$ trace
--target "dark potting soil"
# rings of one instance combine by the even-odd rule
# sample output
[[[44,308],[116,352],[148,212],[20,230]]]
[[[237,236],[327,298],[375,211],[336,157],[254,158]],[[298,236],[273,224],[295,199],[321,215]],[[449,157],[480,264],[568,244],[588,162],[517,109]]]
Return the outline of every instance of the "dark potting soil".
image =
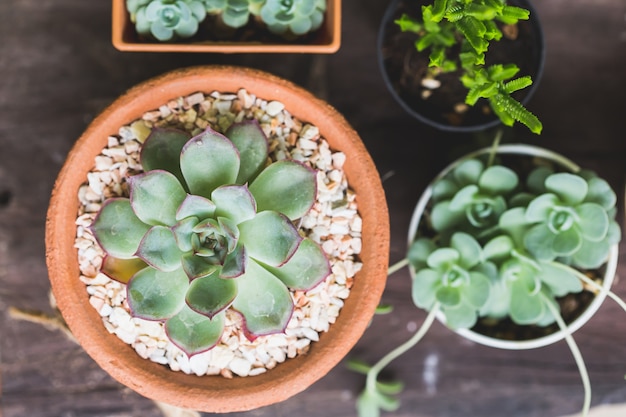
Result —
[[[424,91],[429,90],[422,86],[422,79],[428,74],[429,50],[418,52],[414,45],[419,35],[412,33],[402,33],[394,21],[405,13],[414,18],[421,19],[421,6],[427,4],[431,4],[431,0],[400,0],[395,3],[396,7],[391,19],[383,23],[381,49],[382,65],[393,88],[401,100],[415,112],[439,124],[458,126],[471,126],[484,124],[496,119],[485,99],[480,99],[476,105],[461,113],[455,112],[455,106],[464,102],[468,91],[460,81],[461,70],[438,75],[437,79],[442,82],[440,87],[432,90],[429,98],[423,98]],[[537,76],[540,71],[542,54],[541,48],[542,44],[540,30],[529,21],[521,21],[513,27],[499,26],[505,34],[500,41],[492,41],[486,55],[486,65],[513,63],[520,68],[517,77],[528,75],[537,83]],[[528,87],[513,94],[514,98],[522,102],[532,87]],[[528,8],[527,3],[521,0],[510,0],[509,4]],[[513,32],[513,36],[507,37],[507,32]]]

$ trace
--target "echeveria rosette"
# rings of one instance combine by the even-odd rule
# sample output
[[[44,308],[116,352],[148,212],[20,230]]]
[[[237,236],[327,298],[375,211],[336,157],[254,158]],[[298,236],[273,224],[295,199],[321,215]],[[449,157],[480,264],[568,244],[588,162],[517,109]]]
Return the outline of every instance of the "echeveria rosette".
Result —
[[[296,35],[302,35],[315,30],[319,28],[323,21],[326,8],[326,0],[266,0],[260,11],[260,16],[263,21],[271,32],[278,34],[283,34],[290,32]]]
[[[446,318],[446,324],[453,329],[462,328],[470,328],[476,323],[479,311],[489,299],[491,283],[489,266],[485,267],[483,260],[482,250],[478,242],[471,236],[465,233],[458,232],[452,236],[449,247],[437,248],[431,240],[422,238],[415,241],[412,245],[409,252],[409,259],[416,272],[412,286],[412,294],[414,303],[418,307],[431,310],[438,301]]]
[[[239,28],[246,25],[249,22],[250,14],[259,15],[262,4],[266,0],[203,0],[205,4],[206,9],[209,14],[219,14],[223,22],[228,26],[234,28]]]
[[[523,249],[518,249],[512,239],[506,235],[500,235],[487,242],[483,249],[483,256],[486,261],[497,268],[488,274],[491,280],[491,293],[489,299],[480,310],[480,316],[499,319],[509,316],[516,324],[547,326],[555,321],[547,302],[559,309],[554,297],[562,297],[569,293],[579,293],[582,289],[582,285],[575,272],[567,268],[561,268],[549,262],[539,261],[525,254]]]
[[[524,244],[527,250],[539,260],[550,261],[558,258],[581,268],[596,268],[606,261],[610,247],[620,240],[620,230],[614,219],[616,196],[606,181],[592,176],[585,177],[568,173],[556,173],[545,176],[544,185],[546,192],[531,201],[525,211],[525,219],[531,226],[524,236]]]
[[[127,284],[127,300],[134,315],[145,319],[164,321],[168,338],[190,355],[209,349],[220,340],[224,324],[224,310],[231,306],[243,316],[245,334],[250,338],[283,331],[291,317],[293,304],[288,288],[306,291],[330,274],[329,262],[319,246],[309,239],[300,236],[292,222],[308,212],[316,197],[316,176],[313,170],[295,161],[279,161],[266,166],[268,155],[267,141],[257,122],[243,122],[231,126],[224,136],[210,129],[193,138],[177,130],[155,129],[144,143],[140,159],[145,173],[129,178],[130,198],[107,199],[92,226],[92,231],[107,254],[101,270],[111,277]]]
[[[484,230],[497,225],[499,216],[508,209],[505,197],[513,191],[518,185],[518,178],[514,171],[501,165],[496,165],[485,168],[483,162],[477,159],[469,159],[459,164],[447,175],[433,185],[433,197],[434,204],[431,214],[432,227],[439,232],[459,228],[469,231]]]
[[[127,0],[127,8],[131,14],[131,19],[135,24],[138,34],[147,36],[150,35],[160,41],[169,41],[176,37],[187,38],[193,36],[197,32],[199,25],[206,17],[206,10],[204,4],[199,0]]]

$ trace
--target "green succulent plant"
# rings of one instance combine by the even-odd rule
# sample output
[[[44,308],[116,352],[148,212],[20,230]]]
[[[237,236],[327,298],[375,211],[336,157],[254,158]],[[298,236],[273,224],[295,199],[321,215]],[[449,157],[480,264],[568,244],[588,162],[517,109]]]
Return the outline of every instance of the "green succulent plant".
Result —
[[[90,228],[106,254],[101,272],[127,285],[127,299],[133,315],[150,320],[163,321],[169,339],[189,355],[207,351],[219,341],[223,331],[225,310],[230,307],[242,315],[244,332],[251,341],[261,335],[283,332],[292,316],[293,304],[288,288],[307,291],[330,274],[329,262],[320,247],[310,239],[301,237],[293,222],[308,212],[316,198],[316,176],[313,170],[297,162],[284,160],[268,164],[268,141],[256,122],[235,123],[223,135],[210,129],[193,138],[185,132],[169,129],[154,129],[142,147],[141,162],[144,172],[129,178],[130,197],[107,199]]]
[[[469,90],[464,103],[474,106],[480,98],[487,99],[496,116],[507,126],[512,126],[516,121],[524,124],[534,133],[540,134],[542,125],[538,118],[511,96],[512,93],[532,85],[532,79],[528,76],[512,79],[520,70],[515,64],[502,63],[485,68],[485,56],[492,41],[499,41],[503,35],[497,23],[515,24],[520,20],[528,20],[530,15],[529,10],[507,4],[506,0],[433,0],[433,3],[422,7],[422,13],[419,18],[404,14],[395,22],[403,32],[411,32],[419,35],[414,46],[420,52],[429,50],[429,66],[433,69],[432,74],[439,72],[450,72],[460,70],[462,84]]]
[[[168,41],[178,37],[183,38],[187,38],[196,34],[200,23],[206,18],[206,10],[201,0],[127,0],[127,8],[131,15],[131,21],[133,21],[138,34],[147,36],[151,36],[160,41]]]
[[[621,239],[621,231],[615,220],[616,195],[607,182],[587,170],[574,173],[556,172],[545,166],[532,169],[521,182],[516,172],[505,166],[493,163],[491,154],[488,162],[478,159],[468,159],[461,162],[432,184],[430,200],[430,215],[422,216],[417,239],[409,246],[407,258],[390,267],[390,273],[409,263],[413,269],[412,297],[416,306],[429,312],[421,327],[409,340],[389,353],[373,366],[351,361],[351,368],[367,375],[366,385],[357,402],[359,417],[377,417],[381,410],[394,411],[400,404],[394,396],[402,390],[399,382],[380,382],[377,377],[385,366],[419,342],[432,323],[436,314],[444,315],[446,326],[455,329],[472,328],[481,317],[498,320],[508,318],[518,325],[547,326],[556,323],[563,330],[567,325],[561,316],[558,298],[583,291],[583,285],[610,296],[626,311],[626,304],[613,293],[604,289],[585,274],[586,270],[598,268],[607,261],[611,247]],[[571,335],[567,333],[565,337],[579,368],[585,388],[584,416],[590,405],[590,389],[584,361]]]
[[[321,26],[326,8],[326,0],[266,0],[260,11],[260,16],[264,23],[266,23],[270,31],[277,34],[284,34],[289,32],[295,35],[302,35],[315,30]]]
[[[251,14],[258,15],[265,0],[203,0],[205,4],[207,12],[210,14],[219,14],[226,25],[234,28],[238,28],[244,26],[248,23]]]

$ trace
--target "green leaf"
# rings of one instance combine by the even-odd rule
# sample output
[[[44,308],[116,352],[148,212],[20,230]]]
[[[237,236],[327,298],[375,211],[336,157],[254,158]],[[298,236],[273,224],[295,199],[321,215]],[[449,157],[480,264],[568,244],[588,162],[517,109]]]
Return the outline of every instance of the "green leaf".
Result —
[[[181,252],[188,252],[193,250],[194,248],[192,241],[197,238],[193,231],[194,228],[199,222],[198,218],[194,217],[186,217],[171,228],[175,238],[177,245]]]
[[[247,257],[245,249],[242,245],[237,245],[234,250],[228,253],[225,258],[220,274],[220,278],[234,278],[238,277],[244,273],[247,260]]]
[[[456,27],[464,36],[477,53],[479,54],[487,51],[489,43],[482,38],[486,32],[486,27],[481,21],[471,16],[466,16],[456,22]]]
[[[412,282],[412,298],[415,305],[419,308],[430,310],[436,302],[436,290],[441,286],[441,278],[439,273],[431,269],[423,269],[417,272]]]
[[[177,209],[183,202],[187,195],[184,189],[174,175],[166,171],[160,170],[154,170],[143,174],[139,174],[129,178],[130,188],[130,203],[137,217],[147,224],[152,225],[172,226],[177,223],[176,215]]]
[[[574,174],[566,173],[555,173],[546,178],[545,183],[546,189],[557,195],[564,201],[571,205],[575,205],[581,203],[587,194],[588,188],[587,182],[582,178]]]
[[[129,199],[123,198],[112,198],[106,200],[91,226],[90,229],[100,246],[109,254],[117,258],[126,259],[133,258],[143,237],[150,227],[144,223],[136,216],[131,207]]]
[[[288,287],[294,290],[308,290],[314,287],[330,275],[331,271],[330,265],[326,256],[320,247],[311,239],[305,238],[300,244],[293,256],[283,265],[279,267],[266,266],[266,269],[282,281]]]
[[[450,208],[450,201],[444,201],[436,204],[433,208],[431,214],[431,222],[434,229],[438,231],[448,230],[461,222],[465,217],[465,211],[452,211]]]
[[[201,278],[194,279],[190,285],[186,295],[186,303],[191,309],[198,313],[212,318],[230,306],[237,295],[237,279],[221,279],[217,273],[212,274]]]
[[[432,9],[432,17],[434,21],[441,21],[447,9],[448,5],[448,0],[434,0],[433,6]]]
[[[583,242],[580,248],[572,257],[572,263],[580,268],[591,269],[598,268],[606,261],[610,250],[610,246],[607,240],[604,240],[599,242],[583,241]]]
[[[428,266],[436,270],[441,271],[447,269],[450,265],[457,264],[460,258],[460,254],[457,250],[450,248],[439,248],[432,252],[428,257],[427,262]]]
[[[174,174],[181,184],[185,185],[184,179],[180,167],[180,154],[183,147],[190,138],[189,134],[183,131],[172,129],[154,128],[143,144],[141,150],[140,161],[144,171],[159,170],[164,170]]]
[[[217,187],[211,194],[211,199],[217,207],[214,215],[225,217],[232,220],[236,224],[254,218],[256,211],[256,203],[253,196],[249,191],[247,186],[243,185],[230,185]]]
[[[531,254],[539,260],[548,261],[554,259],[556,255],[553,249],[553,244],[555,236],[546,224],[541,223],[532,227],[525,235],[524,240],[524,245]]]
[[[485,245],[483,249],[483,255],[485,259],[492,260],[499,260],[508,256],[514,248],[514,244],[510,237],[505,235],[501,235],[494,238],[489,241]]]
[[[169,339],[189,356],[204,352],[212,348],[220,341],[224,327],[224,314],[220,314],[210,319],[202,315],[195,312],[185,305],[182,310],[175,316],[169,319],[165,324],[165,329]]]
[[[453,307],[458,306],[461,302],[461,295],[459,287],[441,286],[436,291],[435,296],[437,301],[444,307]]]
[[[179,207],[176,213],[176,220],[181,220],[190,217],[195,217],[200,220],[203,220],[215,216],[216,206],[212,201],[204,197],[193,195],[187,195]]]
[[[470,159],[460,163],[452,172],[453,177],[454,177],[461,187],[471,184],[477,184],[482,173],[484,169],[484,165],[480,160],[474,159]]]
[[[555,296],[560,297],[570,293],[577,293],[582,291],[583,287],[581,282],[574,272],[570,272],[566,268],[554,266],[544,262],[540,264],[541,268],[537,273],[537,278],[539,279],[547,285]]]
[[[472,307],[478,310],[488,301],[490,295],[491,283],[489,278],[481,273],[475,272],[470,272],[470,283],[463,288],[462,295],[466,302]]]
[[[459,255],[458,264],[460,266],[467,270],[471,269],[475,265],[482,261],[482,252],[480,244],[470,235],[466,233],[458,232],[452,235],[450,246],[457,251]]]
[[[207,276],[215,272],[221,266],[211,263],[206,259],[204,257],[198,256],[192,253],[187,253],[182,256],[181,260],[183,269],[187,276],[191,279],[195,279]]]
[[[588,191],[584,201],[601,205],[605,210],[609,210],[615,206],[617,201],[616,194],[605,180],[597,177],[594,177],[587,180],[588,186]]]
[[[252,340],[259,336],[269,334],[283,332],[292,316],[293,304],[290,293],[282,282],[252,259],[250,259],[244,274],[237,279],[239,287],[238,295],[233,303],[232,307],[244,316],[244,330],[248,338]]]
[[[544,166],[539,167],[534,169],[528,176],[526,181],[528,189],[533,193],[538,194],[542,194],[546,193],[547,189],[545,187],[545,181],[548,177],[554,173],[552,169]]]
[[[173,271],[165,272],[157,270],[153,268],[145,268],[134,275],[128,284],[127,299],[131,310],[135,316],[149,320],[163,320],[172,317],[180,311],[185,304],[185,295],[189,286],[189,280],[187,276],[181,268]]]
[[[424,238],[419,238],[410,245],[407,256],[411,264],[415,269],[420,269],[426,265],[428,257],[436,248],[436,246],[430,239]]]
[[[528,286],[525,281],[520,279],[510,283],[511,289],[510,315],[512,320],[516,323],[521,325],[534,324],[543,316],[545,307],[540,297],[536,294],[529,292]]]
[[[258,212],[269,210],[276,211],[285,215],[292,220],[300,218],[310,210],[315,201],[317,193],[316,172],[305,165],[292,161],[279,161],[272,164],[262,171],[250,186],[250,191],[256,200]]]
[[[554,208],[558,203],[558,198],[553,194],[548,193],[540,196],[531,201],[527,208],[525,212],[525,217],[527,221],[531,223],[540,222],[544,222],[548,221],[550,214]]]
[[[119,282],[125,284],[139,271],[148,266],[145,262],[138,258],[122,259],[108,255],[103,258],[100,270],[102,273]]]
[[[531,76],[525,76],[510,81],[504,84],[504,90],[508,95],[514,92],[525,88],[530,86],[533,82]]]
[[[239,171],[240,161],[237,149],[227,138],[209,128],[203,133],[189,140],[181,152],[181,170],[191,193],[209,198],[214,189],[222,185],[230,185],[235,183]]]
[[[474,308],[464,303],[460,303],[454,307],[450,307],[442,306],[442,311],[446,318],[446,324],[449,328],[454,329],[470,328],[474,326],[477,320],[477,314]]]
[[[402,32],[409,32],[418,33],[422,29],[422,25],[419,21],[412,18],[404,12],[400,18],[394,21],[395,24],[399,26]]]
[[[496,165],[497,166],[492,166],[486,169],[480,177],[478,184],[481,190],[484,190],[494,195],[507,193],[513,190],[518,184],[518,178],[514,171],[504,166]]]
[[[179,248],[174,234],[171,229],[163,226],[153,226],[145,235],[138,248],[136,255],[152,267],[162,271],[172,271],[181,267],[181,257],[183,254]]]
[[[575,208],[575,210],[579,217],[578,224],[581,232],[585,239],[596,242],[605,238],[609,229],[609,219],[607,213],[600,205],[593,203],[584,203]]]
[[[267,139],[256,120],[233,123],[225,133],[225,134],[232,142],[238,150],[240,155],[240,167],[236,182],[238,184],[245,184],[253,180],[265,164],[268,156],[268,144]]]
[[[490,98],[492,107],[501,119],[505,125],[512,125],[512,120],[517,121],[528,127],[530,131],[536,134],[540,134],[542,130],[543,126],[537,117],[528,110],[519,102],[510,96],[505,94],[496,94]]]
[[[467,185],[456,193],[452,200],[450,202],[449,208],[453,211],[460,211],[464,209],[473,202],[473,201],[477,196],[479,192],[478,186],[474,185]]]
[[[503,65],[501,64],[497,64],[489,67],[487,70],[490,80],[497,82],[504,81],[513,77],[518,73],[520,69],[514,64],[507,64]]]
[[[303,239],[288,218],[283,215],[273,211],[265,211],[258,214],[252,219],[239,224],[240,238],[245,247],[248,252],[249,256],[265,264],[276,267],[282,265],[292,257]]]

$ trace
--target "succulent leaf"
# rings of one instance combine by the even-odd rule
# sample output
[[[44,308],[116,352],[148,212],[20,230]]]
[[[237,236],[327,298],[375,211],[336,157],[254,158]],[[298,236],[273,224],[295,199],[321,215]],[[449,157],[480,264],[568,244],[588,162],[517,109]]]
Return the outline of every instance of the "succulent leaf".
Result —
[[[178,314],[166,321],[165,326],[166,334],[170,340],[190,357],[208,350],[215,346],[220,341],[224,327],[224,314],[219,314],[210,319],[202,315],[195,312],[185,305]]]
[[[250,190],[256,201],[258,211],[272,210],[282,213],[292,220],[300,218],[310,210],[316,198],[317,190],[316,174],[312,169],[293,161],[279,161],[272,164],[261,172],[250,186]]]
[[[189,286],[189,280],[187,276],[181,268],[173,271],[165,272],[157,270],[153,268],[145,268],[135,274],[129,282],[127,288],[127,299],[133,315],[149,320],[164,320],[174,316],[182,309],[185,304],[185,295]]]
[[[125,259],[116,258],[110,255],[106,255],[103,259],[101,268],[101,272],[120,283],[127,284],[130,279],[139,271],[147,267],[146,263],[140,259],[137,258]]]
[[[175,216],[177,221],[190,217],[195,217],[198,219],[204,219],[215,216],[216,206],[212,201],[204,197],[193,195],[187,195],[178,208]]]
[[[535,291],[535,289],[530,287],[527,281],[520,279],[510,283],[511,289],[510,314],[513,321],[519,324],[529,324],[536,323],[544,314],[545,306],[541,299]]]
[[[144,171],[159,170],[164,170],[174,174],[181,184],[185,184],[180,167],[180,153],[186,142],[190,139],[190,135],[183,131],[172,129],[154,128],[142,145],[140,156],[140,161]]]
[[[211,261],[196,255],[192,253],[186,253],[181,257],[181,261],[183,269],[189,278],[193,280],[199,278],[210,275],[220,268],[220,266],[210,262]]]
[[[239,224],[240,238],[248,252],[249,256],[265,264],[276,267],[280,266],[287,262],[294,254],[303,239],[288,218],[281,214],[273,211],[266,211],[257,214],[255,218]],[[267,242],[272,242],[271,246]]]
[[[478,184],[481,190],[483,190],[492,195],[503,193],[507,193],[514,189],[518,184],[518,178],[514,171],[504,166],[497,165],[487,168],[480,177]]]
[[[249,191],[247,186],[233,185],[227,185],[216,188],[211,195],[211,199],[217,207],[214,215],[228,218],[237,224],[255,217],[256,213],[256,203],[254,198]]]
[[[166,171],[160,170],[155,170],[145,173],[136,175],[129,178],[130,188],[130,202],[134,212],[141,221],[149,225],[154,225],[173,226],[177,221],[176,212],[185,199],[187,195],[185,191],[174,175]]]
[[[187,305],[193,310],[198,313],[206,316],[212,318],[222,311],[229,307],[237,295],[238,291],[237,284],[237,280],[220,278],[216,270],[216,272],[204,277],[198,278],[193,280],[190,285],[185,298]]]
[[[142,239],[150,226],[143,223],[135,214],[131,207],[129,200],[124,198],[113,198],[105,201],[101,209],[90,228],[101,247],[109,254],[117,258],[126,259],[132,258],[137,250]]]
[[[233,303],[233,308],[243,315],[246,334],[250,340],[262,335],[282,332],[286,327],[293,312],[293,303],[290,293],[282,282],[252,259],[250,259],[244,274],[237,278],[239,286],[238,294]]]
[[[268,143],[264,133],[261,129],[257,121],[244,122],[231,125],[225,134],[233,143],[239,152],[241,161],[240,168],[236,181],[237,184],[245,184],[252,181],[266,163],[268,155]]]
[[[173,231],[169,228],[162,226],[154,226],[147,231],[142,240],[137,251],[136,256],[152,267],[162,271],[173,271],[181,267],[181,259],[182,253],[178,246],[176,238]]]
[[[305,238],[300,244],[298,248],[294,254],[285,264],[278,268],[264,265],[266,269],[278,278],[288,287],[295,290],[308,290],[314,287],[330,275],[331,271],[330,265],[325,255],[320,247],[312,239]]]
[[[222,278],[235,278],[241,276],[245,271],[247,259],[245,248],[241,245],[237,245],[234,250],[228,253],[225,258],[221,269],[220,276]]]
[[[180,157],[182,172],[191,193],[210,199],[212,192],[218,187],[225,184],[234,184],[240,167],[240,161],[238,152],[232,142],[222,135],[208,128],[205,132],[189,140],[182,150]]]
[[[587,182],[582,178],[576,175],[568,173],[555,173],[546,178],[545,183],[546,189],[558,196],[562,200],[569,205],[575,205],[581,203],[587,194],[588,188]]]

